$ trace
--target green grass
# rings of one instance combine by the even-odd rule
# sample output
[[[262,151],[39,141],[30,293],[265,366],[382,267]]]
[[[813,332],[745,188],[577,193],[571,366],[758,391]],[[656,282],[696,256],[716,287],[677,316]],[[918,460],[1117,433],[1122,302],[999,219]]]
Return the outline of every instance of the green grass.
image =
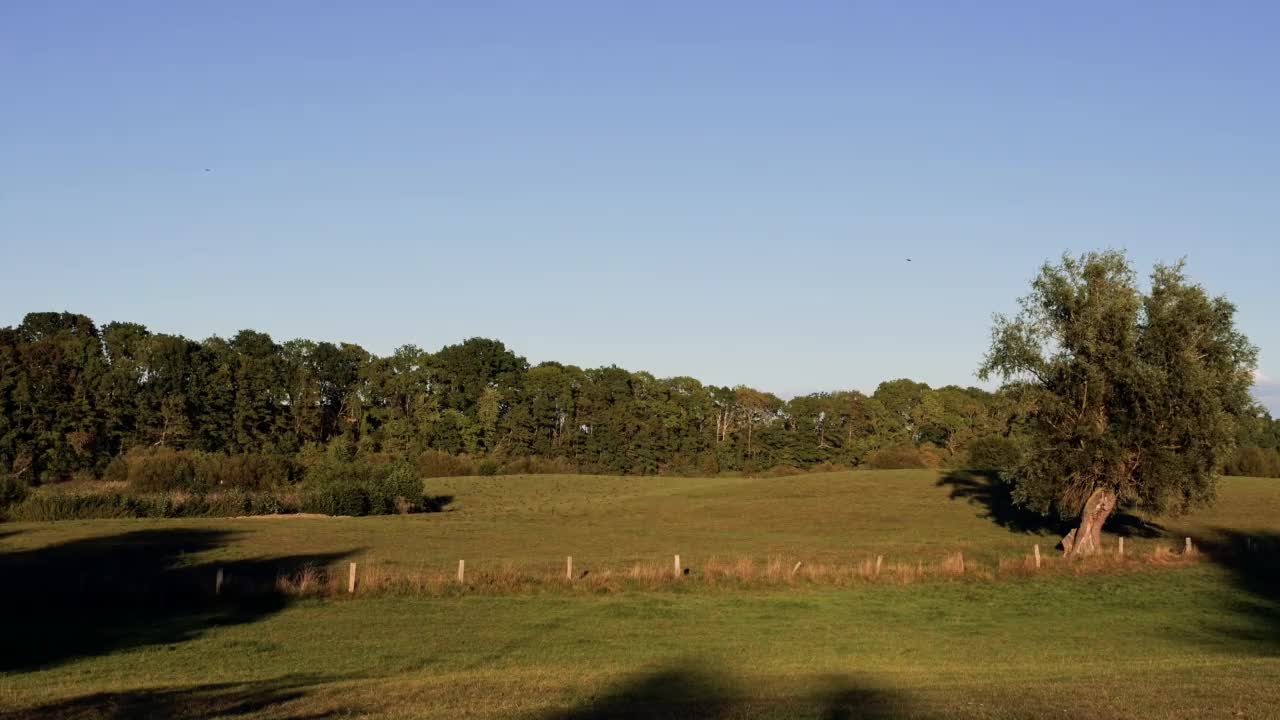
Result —
[[[878,554],[906,561],[930,561],[959,550],[982,562],[1027,554],[1037,542],[1049,553],[1058,535],[1012,531],[992,521],[985,506],[965,498],[951,499],[952,486],[938,484],[939,474],[932,471],[875,471],[821,474],[772,479],[563,476],[466,477],[430,480],[429,493],[454,497],[444,513],[368,518],[109,520],[6,524],[13,533],[0,547],[24,549],[148,528],[225,530],[231,536],[200,556],[206,560],[231,560],[273,554],[343,553],[356,561],[451,570],[460,558],[477,571],[510,563],[523,568],[559,568],[569,554],[577,567],[622,566],[636,562],[668,562],[675,552],[693,567],[711,557],[764,559],[777,555],[812,562],[857,562]],[[1280,481],[1226,477],[1215,509],[1168,522],[1167,538],[1131,538],[1129,547],[1146,552],[1156,542],[1177,546],[1183,534],[1198,534],[1219,526],[1246,529],[1280,529]]]
[[[707,590],[691,583],[656,592],[427,596],[385,595],[346,599],[117,607],[93,604],[5,609],[0,684],[0,718],[248,717],[597,718],[671,717],[1250,718],[1275,717],[1280,703],[1280,599],[1271,564],[1254,567],[1216,556],[1205,562],[1169,568],[1141,564],[1128,572],[853,586]],[[431,481],[431,493],[455,495],[449,512],[420,516],[349,519],[106,521],[0,525],[0,561],[19,557],[53,566],[85,557],[98,541],[109,555],[133,551],[117,543],[125,532],[160,529],[199,539],[180,563],[204,571],[227,561],[345,553],[390,565],[512,563],[556,568],[571,553],[579,567],[663,560],[678,551],[693,565],[712,555],[763,558],[777,554],[828,562],[863,560],[868,554],[932,558],[959,549],[986,561],[1026,553],[1035,541],[1048,553],[1055,537],[1017,532],[992,521],[984,504],[955,499],[934,473],[906,471],[833,474],[776,479],[712,479],[549,477],[471,478]],[[1163,522],[1164,536],[1131,540],[1137,553],[1225,527],[1250,532],[1272,544],[1280,534],[1280,482],[1230,477],[1214,510]],[[10,598],[30,590],[12,572],[4,580]]]
[[[1280,701],[1280,669],[1273,618],[1230,608],[1238,599],[1231,578],[1209,565],[1173,571],[988,583],[944,583],[840,591],[710,594],[645,593],[602,597],[559,596],[467,597],[443,600],[382,596],[349,602],[307,601],[250,623],[211,624],[187,640],[173,643],[164,624],[148,627],[156,640],[0,680],[0,703],[27,717],[77,716],[76,711],[110,702],[150,714],[182,715],[190,702],[192,717],[219,708],[248,706],[268,717],[308,717],[334,712],[394,717],[458,718],[651,716],[620,714],[619,707],[645,706],[661,717],[698,717],[704,706],[723,709],[729,717],[834,717],[832,705],[854,703],[847,717],[1076,717],[1078,711],[1107,718],[1270,717]]]

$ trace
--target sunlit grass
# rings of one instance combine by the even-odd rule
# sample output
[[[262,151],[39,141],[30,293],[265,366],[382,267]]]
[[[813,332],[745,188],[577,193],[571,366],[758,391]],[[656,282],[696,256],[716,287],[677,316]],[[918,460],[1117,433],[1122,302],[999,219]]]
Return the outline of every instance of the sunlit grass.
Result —
[[[454,497],[443,512],[420,515],[352,518],[133,520],[70,521],[46,524],[6,524],[1,547],[21,549],[145,528],[195,528],[233,531],[230,541],[202,555],[201,560],[229,560],[269,555],[352,552],[356,562],[449,573],[465,558],[469,572],[496,571],[512,566],[533,572],[555,574],[571,554],[578,569],[629,567],[637,563],[669,564],[675,553],[695,569],[712,558],[766,561],[779,556],[811,563],[854,566],[881,555],[888,562],[939,562],[956,551],[987,565],[1028,556],[1036,543],[1049,556],[1060,538],[1049,532],[1017,532],[991,521],[983,504],[951,496],[951,486],[938,486],[939,474],[931,471],[874,471],[820,474],[771,479],[562,476],[465,477],[429,480],[428,493]],[[1168,530],[1161,538],[1128,537],[1127,550],[1149,554],[1156,543],[1180,548],[1183,536],[1220,526],[1248,529],[1280,529],[1280,483],[1270,479],[1224,478],[1218,505],[1187,518],[1161,521]]]
[[[1152,537],[1128,537],[1126,564],[1096,568],[1057,558],[1055,534],[1014,530],[992,521],[984,504],[954,498],[935,472],[841,473],[773,479],[728,478],[504,477],[431,480],[430,494],[455,496],[447,512],[408,517],[74,522],[0,525],[0,553],[10,553],[152,529],[231,531],[211,546],[177,560],[202,570],[236,560],[333,554],[361,565],[360,592],[346,596],[344,566],[324,580],[339,588],[324,599],[298,599],[245,616],[232,605],[199,614],[153,614],[145,608],[98,609],[6,617],[7,655],[64,639],[72,649],[0,677],[0,717],[311,717],[538,718],[656,717],[1265,718],[1280,706],[1280,607],[1270,581],[1207,557],[1182,558],[1182,537],[1233,527],[1274,541],[1280,529],[1280,482],[1226,478],[1217,507],[1182,519],[1155,519],[1164,529]],[[441,578],[441,592],[374,592],[377,582],[398,583],[414,573]],[[928,562],[951,571],[916,582],[893,579]],[[477,587],[463,590],[449,581],[461,557]],[[566,554],[587,577],[575,586],[562,579]],[[694,574],[673,582],[671,556],[677,552]],[[510,579],[541,574],[548,579],[532,589]],[[1030,558],[1032,545],[1040,544],[1045,567],[1036,572]],[[513,587],[480,588],[484,574]]]

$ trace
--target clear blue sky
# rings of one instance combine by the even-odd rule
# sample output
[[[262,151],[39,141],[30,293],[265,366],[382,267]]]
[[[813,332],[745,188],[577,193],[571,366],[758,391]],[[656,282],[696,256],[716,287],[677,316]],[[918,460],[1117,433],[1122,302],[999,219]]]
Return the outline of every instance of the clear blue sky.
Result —
[[[0,324],[15,324],[27,310],[66,309],[200,338],[252,326],[276,336],[355,341],[381,354],[410,341],[431,349],[474,335],[498,337],[530,359],[627,367],[791,393],[874,385],[904,375],[936,384],[973,383],[994,312],[1011,310],[1039,264],[1066,251],[1126,247],[1139,267],[1187,256],[1193,277],[1238,302],[1242,327],[1262,349],[1262,372],[1280,380],[1277,271],[1280,267],[1280,5],[1270,2],[873,3],[621,2],[17,2],[0,3]],[[1280,388],[1269,382],[1258,393],[1280,409]]]

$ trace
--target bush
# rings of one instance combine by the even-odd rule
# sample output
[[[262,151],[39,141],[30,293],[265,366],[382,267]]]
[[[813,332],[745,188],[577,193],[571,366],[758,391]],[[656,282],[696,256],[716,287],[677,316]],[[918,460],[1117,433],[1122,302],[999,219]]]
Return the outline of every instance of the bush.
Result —
[[[836,472],[847,472],[850,468],[843,464],[830,461],[825,461],[808,467],[809,472],[817,473]]]
[[[911,446],[903,446],[877,450],[869,453],[866,459],[866,464],[873,469],[919,469],[937,467],[941,459],[931,449],[919,448]]]
[[[976,439],[971,443],[968,450],[967,469],[985,471],[1007,472],[1016,466],[1020,457],[1020,450],[1018,444],[1010,438],[999,436],[993,436]]]
[[[498,475],[501,468],[499,464],[495,461],[490,459],[485,459],[480,462],[477,469],[480,476],[494,476]]]
[[[165,448],[131,453],[126,457],[128,483],[134,490],[142,492],[161,492],[173,490],[198,490],[196,483],[196,463],[191,454]]]
[[[758,473],[758,477],[765,478],[776,478],[800,475],[805,474],[806,470],[790,465],[783,464],[774,466]]]
[[[331,515],[365,515],[369,513],[369,504],[367,487],[372,481],[373,469],[372,465],[347,462],[328,462],[309,469],[302,500],[303,512]]]
[[[122,456],[117,456],[110,461],[103,471],[102,480],[112,482],[128,482],[128,478],[129,466],[127,460]]]
[[[551,457],[525,456],[523,457],[509,458],[502,463],[501,470],[502,474],[523,475],[548,474],[575,474],[579,470],[572,462],[564,458]]]
[[[29,493],[29,488],[22,480],[6,474],[0,477],[0,517],[4,517],[8,508],[24,501]]]
[[[1224,464],[1223,471],[1225,475],[1280,478],[1280,451],[1268,448],[1248,447],[1243,447],[1238,449],[1228,461]]]
[[[297,504],[286,497],[274,493],[233,491],[205,494],[191,494],[174,492],[155,494],[133,494],[121,492],[74,492],[54,491],[34,493],[10,509],[10,519],[24,521],[46,521],[87,519],[142,518],[231,517],[297,512]]]
[[[713,452],[706,452],[699,455],[698,462],[698,473],[704,476],[713,476],[719,474],[721,469],[720,463],[717,455]]]
[[[413,465],[407,462],[401,462],[393,465],[383,478],[374,486],[374,491],[370,495],[371,505],[379,505],[380,514],[403,514],[424,510],[425,501],[423,482]]]
[[[437,450],[426,450],[416,458],[416,465],[419,476],[424,478],[465,476],[476,474],[476,470],[469,458],[456,456]]]
[[[255,454],[242,454],[232,455],[210,454],[199,457],[196,464],[195,486],[209,488],[234,488],[256,490],[286,487],[296,481],[298,473],[295,464],[287,458],[275,455]]]
[[[9,517],[17,521],[46,521],[80,519],[153,517],[147,511],[147,503],[122,493],[101,493],[83,494],[61,493],[38,493],[30,496],[22,503],[10,508]]]
[[[205,493],[221,489],[265,490],[285,487],[295,482],[299,473],[296,463],[284,456],[261,454],[242,454],[230,455],[161,449],[132,452],[113,461],[104,473],[104,480],[126,479],[133,490],[144,493],[174,491]]]
[[[378,465],[361,462],[339,462],[320,465],[310,471],[302,501],[303,511],[331,515],[350,515],[354,516],[421,511],[426,505],[422,482],[416,468],[407,462]]]
[[[228,517],[283,514],[289,514],[299,511],[297,503],[278,493],[248,491],[240,489],[233,489],[201,496],[190,496],[185,508],[174,508],[177,517]]]

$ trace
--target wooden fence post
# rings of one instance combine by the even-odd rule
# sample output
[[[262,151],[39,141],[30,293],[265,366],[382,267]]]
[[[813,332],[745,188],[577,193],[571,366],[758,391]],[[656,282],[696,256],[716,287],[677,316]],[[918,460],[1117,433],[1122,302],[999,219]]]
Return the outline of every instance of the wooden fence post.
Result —
[[[681,575],[681,566],[680,555],[676,554],[673,561],[674,573],[677,578]]]
[[[1193,553],[1194,551],[1192,540],[1189,536],[1185,538],[1184,554],[1188,555]]]
[[[573,560],[572,556],[567,556],[566,569],[566,579],[572,581],[573,579]]]
[[[349,564],[348,593],[351,594],[355,592],[356,586],[357,564],[353,562]]]
[[[1041,557],[1040,548],[1037,543],[1034,547],[1034,555],[1035,567],[1037,570],[1041,568]]]
[[[458,563],[457,576],[457,582],[461,584],[465,582],[465,560],[460,559]]]
[[[1118,540],[1118,553],[1120,557],[1124,557],[1124,551],[1125,539],[1122,535]]]
[[[220,595],[224,579],[224,572],[223,568],[218,568],[216,572],[215,583],[215,595]]]
[[[958,557],[959,565],[959,572],[962,576],[965,571],[965,560],[962,552],[957,553]]]

